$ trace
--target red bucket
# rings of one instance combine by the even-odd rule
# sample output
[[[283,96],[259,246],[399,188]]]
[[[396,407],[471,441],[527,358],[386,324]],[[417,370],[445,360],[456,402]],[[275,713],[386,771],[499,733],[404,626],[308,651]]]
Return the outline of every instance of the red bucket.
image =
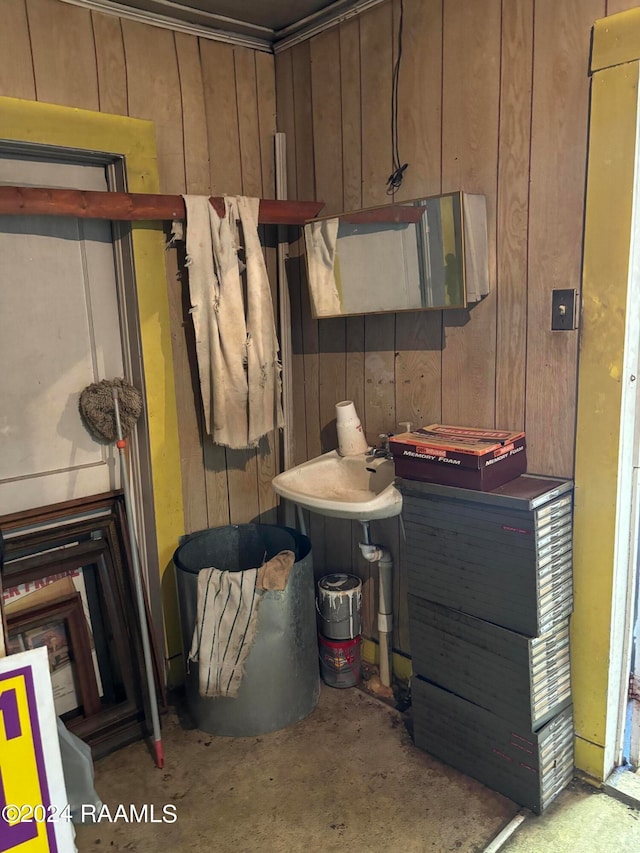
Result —
[[[319,633],[319,650],[321,674],[324,681],[329,686],[339,688],[349,688],[357,685],[361,679],[361,636],[352,639],[336,640],[329,640]]]

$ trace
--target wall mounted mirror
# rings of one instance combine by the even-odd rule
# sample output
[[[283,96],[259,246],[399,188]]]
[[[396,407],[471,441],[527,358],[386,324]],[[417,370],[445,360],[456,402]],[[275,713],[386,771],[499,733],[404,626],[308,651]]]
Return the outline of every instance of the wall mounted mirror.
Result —
[[[485,196],[455,192],[448,194],[315,219],[305,225],[306,256],[312,314],[317,318],[412,310],[459,308],[478,301],[489,292],[488,251]]]

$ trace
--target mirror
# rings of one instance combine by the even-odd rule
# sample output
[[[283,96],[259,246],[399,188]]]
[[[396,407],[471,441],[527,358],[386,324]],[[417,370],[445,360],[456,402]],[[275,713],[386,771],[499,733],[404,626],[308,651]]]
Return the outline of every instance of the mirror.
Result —
[[[485,196],[457,192],[444,195],[315,219],[305,225],[306,256],[312,313],[317,318],[412,310],[459,308],[480,300],[489,290],[486,209]]]

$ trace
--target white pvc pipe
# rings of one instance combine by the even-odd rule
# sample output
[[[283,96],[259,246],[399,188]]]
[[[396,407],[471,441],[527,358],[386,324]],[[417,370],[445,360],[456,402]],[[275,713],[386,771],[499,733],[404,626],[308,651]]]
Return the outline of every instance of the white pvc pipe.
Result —
[[[380,679],[381,683],[387,687],[391,687],[391,634],[388,632],[379,631],[379,649],[380,661],[379,665]]]
[[[379,577],[378,581],[379,587],[378,626],[379,631],[380,677],[382,684],[387,687],[391,687],[391,670],[393,607],[393,598],[392,573],[393,563],[390,553],[387,549],[383,549],[383,555],[378,563]]]
[[[391,687],[391,668],[393,609],[393,590],[392,577],[393,561],[389,550],[373,544],[365,543],[360,543],[360,549],[364,558],[370,562],[378,562],[379,575],[378,580],[379,600],[377,624],[379,635],[380,681],[386,687]]]
[[[520,812],[499,832],[484,850],[483,853],[497,853],[510,838],[524,821],[526,816]]]

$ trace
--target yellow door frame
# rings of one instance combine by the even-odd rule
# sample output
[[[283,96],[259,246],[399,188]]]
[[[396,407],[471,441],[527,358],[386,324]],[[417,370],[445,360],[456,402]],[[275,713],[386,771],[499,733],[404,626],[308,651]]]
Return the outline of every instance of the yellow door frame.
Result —
[[[172,563],[172,554],[184,529],[184,521],[177,416],[162,226],[157,222],[133,222],[132,227],[132,246],[144,368],[158,562],[161,578]],[[160,191],[154,125],[148,121],[31,101],[0,97],[1,139],[41,144],[103,153],[124,157],[128,191],[140,193]],[[171,660],[182,652],[175,591],[169,583],[163,589],[166,650],[167,660]]]
[[[635,495],[635,435],[637,427],[638,343],[640,336],[640,238],[637,225],[640,196],[638,189],[638,89],[640,65],[640,8],[595,22],[593,43],[591,104],[585,226],[576,443],[574,565],[575,609],[572,621],[572,674],[576,733],[576,766],[597,782],[605,780],[620,761],[626,704],[625,688],[630,658],[630,613],[635,572],[634,545],[637,535],[637,520],[632,518]]]

